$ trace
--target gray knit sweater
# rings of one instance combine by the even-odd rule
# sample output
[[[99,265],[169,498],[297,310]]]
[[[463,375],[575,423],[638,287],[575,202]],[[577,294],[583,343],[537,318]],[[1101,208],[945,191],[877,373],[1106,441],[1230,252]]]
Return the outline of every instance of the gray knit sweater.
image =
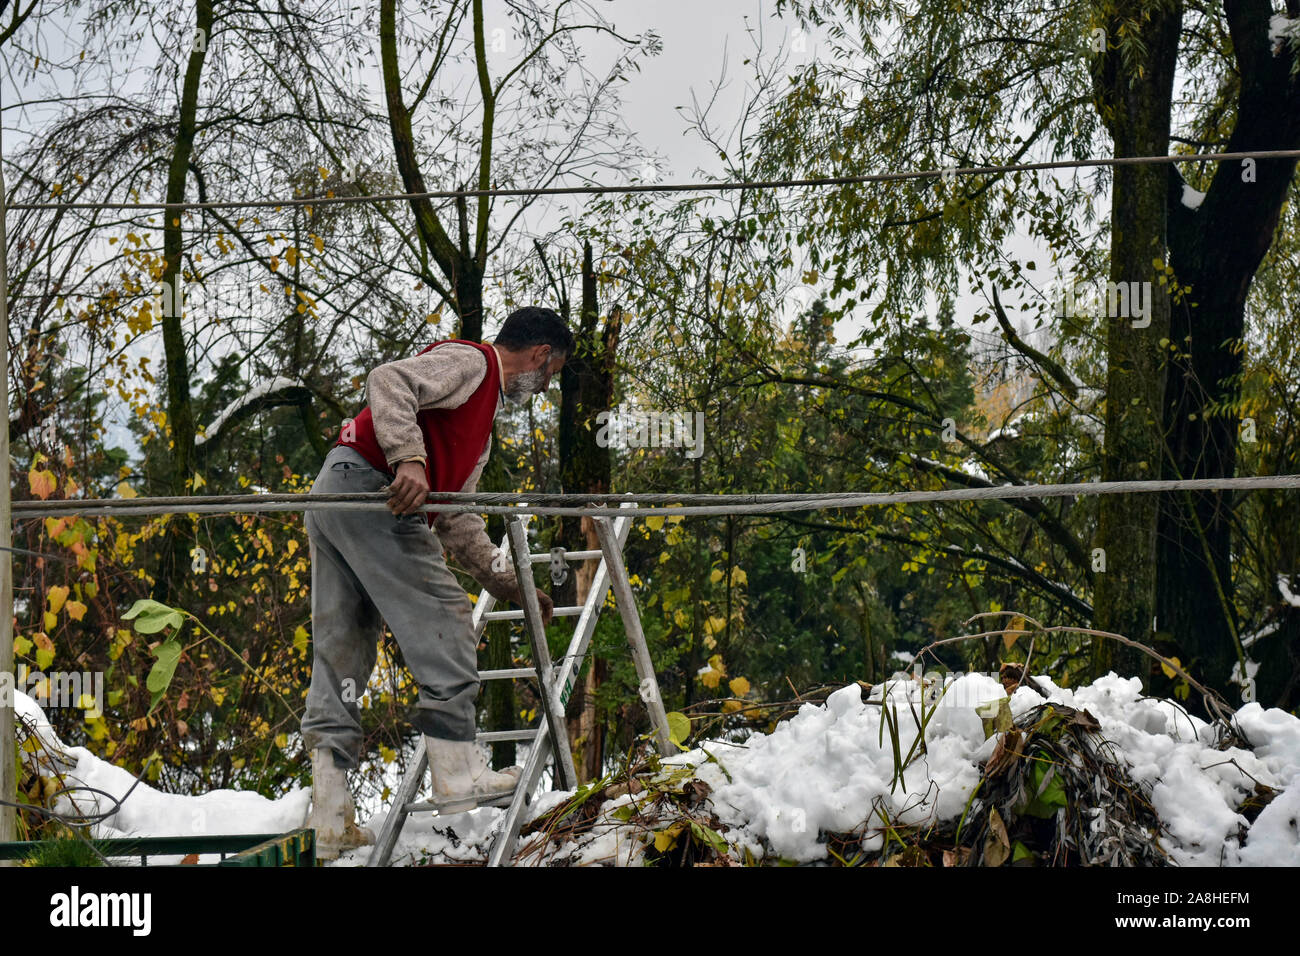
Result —
[[[478,348],[450,342],[422,354],[381,365],[372,370],[367,379],[367,394],[377,441],[392,469],[403,460],[425,460],[423,436],[416,415],[421,409],[454,408],[464,404],[487,375],[487,358]],[[468,571],[477,582],[499,600],[520,601],[517,580],[512,569],[500,573],[491,567],[498,551],[488,535],[482,516],[468,512],[456,514],[439,513],[433,526],[445,549]],[[474,492],[491,450],[490,434],[481,456],[461,491]],[[504,393],[499,389],[496,414],[504,407]],[[493,349],[493,359],[499,363],[499,357]]]

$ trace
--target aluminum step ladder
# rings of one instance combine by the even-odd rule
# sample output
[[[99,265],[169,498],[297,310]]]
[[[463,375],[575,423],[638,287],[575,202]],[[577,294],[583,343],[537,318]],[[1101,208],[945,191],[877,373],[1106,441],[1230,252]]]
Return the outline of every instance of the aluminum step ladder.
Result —
[[[553,760],[555,789],[575,789],[577,783],[564,711],[590,644],[598,618],[611,587],[621,615],[640,685],[641,695],[650,712],[657,750],[666,755],[677,751],[670,739],[667,720],[622,555],[633,517],[592,517],[602,548],[590,551],[563,551],[566,563],[600,558],[584,605],[554,608],[552,619],[577,616],[579,620],[564,656],[552,663],[535,589],[532,564],[552,562],[557,554],[529,552],[525,524],[532,516],[510,517],[501,550],[511,558],[525,603],[521,610],[493,611],[496,599],[484,590],[472,610],[476,643],[490,622],[523,620],[532,653],[533,667],[479,671],[479,681],[536,678],[539,684],[541,718],[538,727],[477,733],[476,742],[526,741],[532,744],[513,796],[486,805],[507,807],[490,847],[487,866],[510,865],[524,816],[547,762]],[[427,777],[427,755],[422,734],[366,866],[386,867],[408,815],[418,812],[439,812],[433,800],[416,801]],[[634,511],[634,502],[621,506]]]

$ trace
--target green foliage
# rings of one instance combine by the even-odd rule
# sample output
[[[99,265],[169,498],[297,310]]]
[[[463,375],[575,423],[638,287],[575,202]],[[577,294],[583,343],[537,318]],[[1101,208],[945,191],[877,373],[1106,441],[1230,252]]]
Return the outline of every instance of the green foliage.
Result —
[[[101,867],[105,864],[91,842],[70,832],[65,831],[57,837],[39,840],[24,860],[23,865],[34,867]]]

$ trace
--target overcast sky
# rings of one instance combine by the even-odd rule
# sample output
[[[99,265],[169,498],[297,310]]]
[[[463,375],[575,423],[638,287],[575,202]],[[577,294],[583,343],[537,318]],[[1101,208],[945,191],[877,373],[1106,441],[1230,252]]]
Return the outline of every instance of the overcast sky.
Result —
[[[814,35],[792,44],[795,23],[775,17],[773,0],[650,0],[646,2],[616,2],[608,4],[609,18],[621,32],[639,34],[651,28],[664,40],[661,55],[646,58],[640,74],[634,74],[624,88],[625,115],[646,147],[667,157],[672,168],[667,172],[672,179],[690,179],[698,169],[715,176],[721,171],[717,156],[698,136],[685,134],[693,101],[708,102],[715,84],[724,84],[713,111],[717,123],[737,116],[753,78],[753,66],[742,63],[755,52],[757,41],[762,43],[766,60],[784,48],[788,54],[791,73],[814,55],[818,44]]]

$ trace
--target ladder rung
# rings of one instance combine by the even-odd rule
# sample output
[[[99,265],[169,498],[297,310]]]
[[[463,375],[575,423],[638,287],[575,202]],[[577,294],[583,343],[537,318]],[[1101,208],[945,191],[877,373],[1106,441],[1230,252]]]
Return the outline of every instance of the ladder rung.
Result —
[[[535,668],[527,667],[523,668],[517,668],[499,669],[479,671],[478,675],[479,681],[491,680],[537,678],[537,672]]]
[[[566,551],[564,557],[566,561],[578,561],[599,559],[603,556],[603,552],[599,550],[584,550],[582,551]],[[530,556],[532,563],[550,563],[551,557],[550,553],[532,553]]]
[[[402,809],[402,813],[429,812],[441,812],[441,807],[434,801],[429,799],[406,804]],[[479,803],[479,806],[493,806],[502,807],[510,805],[512,794]]]
[[[535,739],[538,732],[536,728],[526,728],[514,730],[481,732],[476,735],[476,741],[482,743],[488,743],[508,741],[526,741]]]
[[[481,616],[484,622],[507,620],[522,620],[525,612],[521,609],[502,611],[488,611]],[[583,606],[554,607],[553,618],[580,616],[584,610]]]

